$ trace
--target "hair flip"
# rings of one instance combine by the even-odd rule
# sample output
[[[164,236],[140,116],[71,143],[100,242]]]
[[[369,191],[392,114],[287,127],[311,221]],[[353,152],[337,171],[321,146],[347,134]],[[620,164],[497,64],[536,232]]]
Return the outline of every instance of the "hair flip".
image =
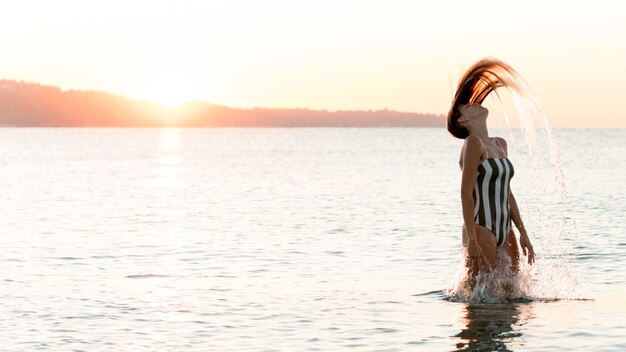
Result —
[[[460,80],[450,109],[447,118],[447,130],[454,136],[461,139],[465,139],[469,134],[468,130],[458,124],[458,118],[460,117],[459,106],[467,104],[472,105],[477,104],[481,105],[485,98],[493,91],[501,87],[507,87],[519,91],[521,90],[519,82],[521,79],[518,73],[508,65],[498,59],[492,58],[486,58],[477,62],[469,69],[465,73]]]

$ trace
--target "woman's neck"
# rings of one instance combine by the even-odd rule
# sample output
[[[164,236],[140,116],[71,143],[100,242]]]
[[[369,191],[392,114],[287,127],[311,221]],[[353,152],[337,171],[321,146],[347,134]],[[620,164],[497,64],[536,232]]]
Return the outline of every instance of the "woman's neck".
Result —
[[[487,127],[485,126],[480,126],[480,127],[469,130],[470,135],[475,135],[480,138],[483,139],[490,139]]]

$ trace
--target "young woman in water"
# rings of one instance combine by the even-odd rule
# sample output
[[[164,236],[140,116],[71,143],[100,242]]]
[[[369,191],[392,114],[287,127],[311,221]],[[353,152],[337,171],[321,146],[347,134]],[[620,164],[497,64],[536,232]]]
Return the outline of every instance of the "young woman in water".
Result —
[[[510,181],[514,174],[514,168],[508,157],[507,141],[500,137],[489,137],[486,120],[489,111],[480,105],[489,93],[502,86],[517,89],[516,72],[507,65],[495,59],[484,59],[477,63],[467,71],[461,79],[447,118],[447,128],[452,135],[464,140],[459,162],[462,171],[461,186],[461,197],[463,221],[462,242],[467,249],[466,265],[469,270],[471,289],[476,283],[476,276],[482,272],[489,272],[497,266],[499,250],[511,259],[511,272],[517,274],[520,257],[517,240],[511,226],[511,219],[519,231],[521,248],[531,266],[535,260],[534,250],[522,221],[515,198],[510,188]]]

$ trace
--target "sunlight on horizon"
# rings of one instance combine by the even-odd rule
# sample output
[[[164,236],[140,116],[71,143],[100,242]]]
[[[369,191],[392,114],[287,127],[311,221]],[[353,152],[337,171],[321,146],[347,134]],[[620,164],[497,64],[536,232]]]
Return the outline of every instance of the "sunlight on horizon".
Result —
[[[202,96],[198,92],[194,91],[193,82],[186,81],[181,76],[174,73],[158,73],[154,78],[147,82],[142,95],[147,99],[152,101],[166,108],[175,108],[186,102],[197,99]]]
[[[518,70],[544,105],[555,126],[626,126],[626,108],[621,102],[620,94],[626,71],[620,68],[626,57],[626,46],[615,45],[626,35],[626,29],[616,5],[529,1],[504,6],[494,0],[487,0],[479,6],[459,0],[424,3],[408,1],[387,3],[354,1],[305,3],[274,0],[263,2],[246,1],[216,2],[195,1],[175,2],[163,0],[126,2],[119,0],[86,3],[75,0],[60,0],[56,2],[37,1],[9,2],[0,5],[0,31],[16,34],[2,37],[3,54],[0,77],[58,86],[64,89],[101,90],[137,99],[148,99],[170,109],[191,99],[238,108],[264,107],[339,110],[390,110],[445,114],[449,108],[451,92],[463,71],[477,60],[487,56],[500,58]],[[466,21],[476,16],[485,20],[472,25]],[[507,26],[493,25],[504,18]],[[563,16],[563,4],[567,4],[568,16]]]

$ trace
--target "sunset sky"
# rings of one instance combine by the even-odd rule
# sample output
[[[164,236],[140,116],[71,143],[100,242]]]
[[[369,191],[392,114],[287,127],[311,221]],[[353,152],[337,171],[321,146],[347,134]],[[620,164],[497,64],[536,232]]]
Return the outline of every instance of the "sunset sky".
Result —
[[[486,56],[497,57],[516,68],[540,99],[555,127],[626,127],[626,23],[620,1],[347,1],[236,1],[109,0],[105,1],[21,1],[1,2],[0,9],[0,79],[14,79],[59,86],[64,89],[92,89],[152,100],[169,107],[193,98],[234,107],[296,107],[333,110],[356,109],[381,109],[446,114],[459,75],[475,61]]]

